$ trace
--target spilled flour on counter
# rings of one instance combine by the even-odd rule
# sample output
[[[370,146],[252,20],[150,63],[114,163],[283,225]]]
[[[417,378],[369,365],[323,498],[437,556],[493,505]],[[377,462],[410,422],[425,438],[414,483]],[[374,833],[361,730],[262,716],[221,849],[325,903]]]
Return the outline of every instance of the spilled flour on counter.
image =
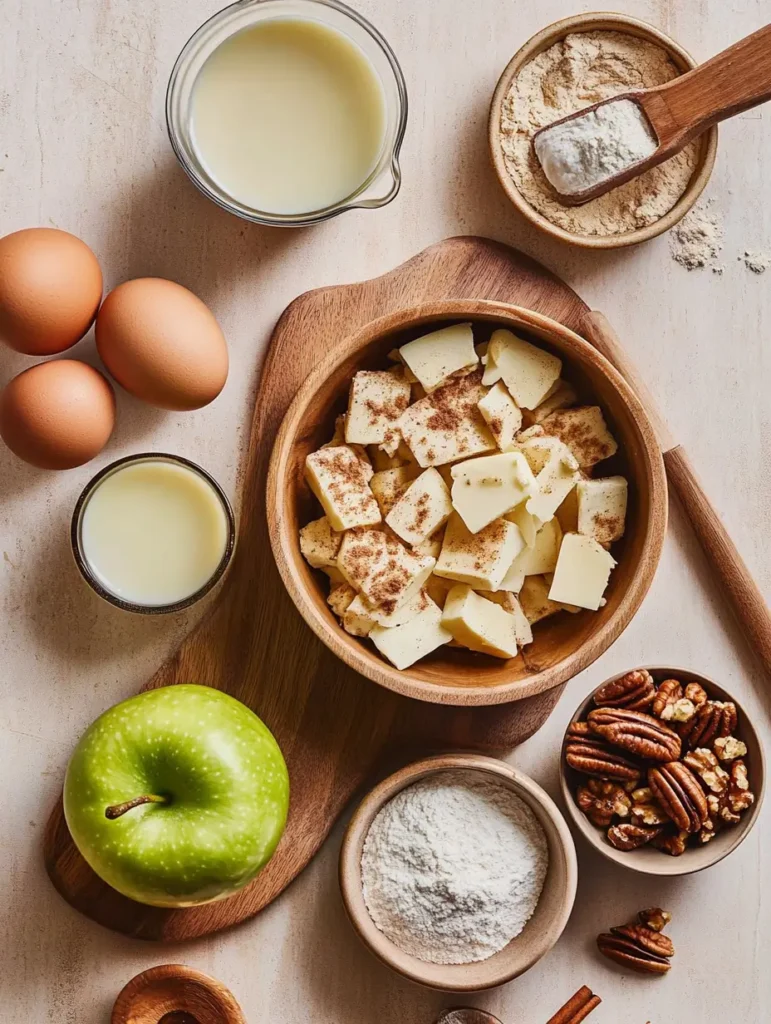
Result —
[[[460,964],[485,960],[500,950],[523,929],[538,904],[549,863],[546,835],[531,809],[503,783],[481,773],[446,771],[428,778],[401,791],[383,807],[374,820],[366,837],[361,862],[363,896],[370,915],[379,930],[402,950],[425,961],[440,964]]]
[[[771,250],[766,251],[745,251],[738,259],[744,262],[745,267],[754,273],[759,275],[764,273],[771,265]]]
[[[717,261],[723,246],[724,231],[722,219],[715,209],[711,199],[704,203],[698,204],[673,228],[670,237],[670,251],[673,259],[689,270],[709,267],[713,272],[721,274],[724,268]]]

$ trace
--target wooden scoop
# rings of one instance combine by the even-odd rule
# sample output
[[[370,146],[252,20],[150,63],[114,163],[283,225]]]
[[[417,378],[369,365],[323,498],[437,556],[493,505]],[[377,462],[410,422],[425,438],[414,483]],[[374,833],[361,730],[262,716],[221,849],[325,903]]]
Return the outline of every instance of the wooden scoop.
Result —
[[[134,977],[119,994],[111,1014],[111,1024],[247,1024],[237,1002],[228,989],[218,981],[195,969],[181,965],[162,965],[150,969]]]
[[[583,109],[539,130],[533,137],[534,146],[537,139],[556,125],[573,121],[602,106],[622,100],[632,101],[641,107],[658,141],[658,146],[651,155],[584,191],[564,194],[555,189],[561,200],[568,205],[581,205],[602,195],[672,157],[696,137],[715,124],[771,99],[771,23],[735,44],[695,69],[661,86],[624,93]]]

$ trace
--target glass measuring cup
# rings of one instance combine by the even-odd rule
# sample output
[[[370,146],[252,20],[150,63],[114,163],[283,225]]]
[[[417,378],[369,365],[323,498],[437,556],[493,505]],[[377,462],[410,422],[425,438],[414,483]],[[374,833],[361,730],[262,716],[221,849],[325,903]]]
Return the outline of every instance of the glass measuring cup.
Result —
[[[183,48],[172,71],[166,96],[166,115],[169,138],[180,164],[198,189],[224,209],[247,220],[264,225],[296,227],[319,223],[350,209],[377,209],[395,199],[401,185],[399,154],[407,122],[407,92],[402,70],[390,46],[376,28],[358,13],[337,0],[239,0],[213,16],[196,31]],[[385,127],[381,152],[372,171],[353,193],[326,208],[304,213],[282,214],[254,208],[231,195],[209,173],[195,148],[192,129],[192,97],[197,78],[206,61],[221,44],[235,34],[262,21],[276,18],[291,18],[315,21],[346,36],[358,46],[370,63],[382,85],[385,109]]]

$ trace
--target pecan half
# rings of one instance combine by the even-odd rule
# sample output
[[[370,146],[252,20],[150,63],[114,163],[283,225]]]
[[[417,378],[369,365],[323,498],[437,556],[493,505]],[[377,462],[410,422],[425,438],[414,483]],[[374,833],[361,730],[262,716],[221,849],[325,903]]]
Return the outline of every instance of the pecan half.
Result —
[[[652,714],[660,718],[667,707],[683,697],[683,688],[680,682],[674,679],[667,679],[660,684],[652,703],[651,710]]]
[[[679,732],[685,746],[690,748],[709,747],[717,737],[728,737],[733,733],[737,724],[737,713],[736,706],[731,702],[722,702],[709,700],[698,707],[693,717],[681,725]]]
[[[650,769],[648,775],[649,785],[656,799],[680,830],[691,833],[699,831],[708,816],[706,796],[697,778],[683,762],[674,761]]]
[[[684,693],[684,697],[692,702],[697,709],[702,705],[707,702],[708,698],[706,691],[700,683],[692,682],[686,685]]]
[[[646,670],[641,669],[629,672],[623,676],[607,683],[596,692],[593,699],[596,707],[616,707],[640,710],[648,706],[654,699],[656,695],[656,687],[653,678]]]
[[[593,732],[605,739],[613,745],[628,751],[634,755],[653,761],[664,762],[677,760],[681,753],[681,743],[679,735],[650,714],[621,708],[617,709],[603,707],[596,709],[589,713],[587,720]]]
[[[622,787],[613,782],[590,778],[585,785],[578,788],[576,800],[579,807],[592,823],[599,827],[605,828],[610,825],[614,817],[628,817],[632,801]]]
[[[671,964],[667,957],[651,952],[623,934],[616,934],[620,929],[613,929],[608,933],[601,933],[597,939],[597,944],[600,954],[622,966],[642,973],[665,974],[670,970]]]
[[[612,846],[623,851],[630,851],[644,846],[657,836],[662,830],[662,826],[651,827],[629,823],[622,823],[611,827],[607,833],[607,837]]]
[[[565,747],[565,759],[567,764],[576,771],[603,779],[637,783],[641,775],[641,768],[619,753],[615,751],[607,744],[596,736],[571,738],[569,735]]]
[[[675,952],[674,944],[668,936],[663,934],[661,929],[653,929],[642,923],[631,923],[626,925],[611,928],[611,932],[616,935],[628,939],[647,952],[657,956],[668,958],[674,956]]]
[[[639,923],[657,932],[663,931],[672,919],[672,914],[658,907],[652,907],[638,912],[637,918]]]
[[[719,764],[716,756],[707,748],[698,748],[687,753],[683,758],[683,762],[701,781],[706,790],[714,794],[721,794],[727,791],[729,783],[729,775]]]
[[[587,738],[593,735],[587,722],[583,721],[574,721],[570,723],[566,732],[566,740]]]
[[[730,781],[728,793],[728,804],[732,812],[738,815],[753,805],[755,798],[749,787],[749,782],[747,769],[743,760],[739,759],[733,762],[731,766]]]
[[[689,836],[689,832],[681,831],[676,830],[665,830],[651,840],[651,845],[660,850],[672,856],[680,856],[686,852]]]

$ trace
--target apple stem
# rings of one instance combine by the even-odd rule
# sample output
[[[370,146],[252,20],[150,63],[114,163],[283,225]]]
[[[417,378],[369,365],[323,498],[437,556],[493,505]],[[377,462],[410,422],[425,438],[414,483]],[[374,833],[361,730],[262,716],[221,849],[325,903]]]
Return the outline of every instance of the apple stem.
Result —
[[[116,819],[136,807],[148,803],[167,803],[168,801],[166,797],[155,795],[142,795],[122,803],[107,807],[105,813],[105,817],[110,820]]]

